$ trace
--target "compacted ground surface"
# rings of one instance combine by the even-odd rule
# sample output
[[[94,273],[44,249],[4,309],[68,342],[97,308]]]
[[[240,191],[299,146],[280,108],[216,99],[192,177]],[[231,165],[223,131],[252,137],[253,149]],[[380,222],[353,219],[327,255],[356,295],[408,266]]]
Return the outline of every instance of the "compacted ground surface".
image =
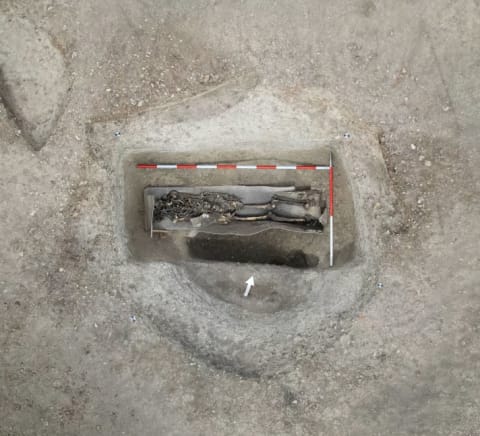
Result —
[[[480,435],[480,226],[479,222],[480,152],[480,4],[478,0],[452,1],[209,1],[0,1],[0,434],[11,435],[245,435]],[[335,266],[328,268],[328,224],[320,235],[271,231],[248,238],[199,234],[157,235],[152,240],[144,229],[143,189],[147,186],[222,185],[310,186],[328,192],[327,173],[275,171],[183,170],[165,172],[135,169],[138,162],[327,163],[331,151],[335,162],[336,215]],[[245,281],[253,274],[256,284],[245,299]]]

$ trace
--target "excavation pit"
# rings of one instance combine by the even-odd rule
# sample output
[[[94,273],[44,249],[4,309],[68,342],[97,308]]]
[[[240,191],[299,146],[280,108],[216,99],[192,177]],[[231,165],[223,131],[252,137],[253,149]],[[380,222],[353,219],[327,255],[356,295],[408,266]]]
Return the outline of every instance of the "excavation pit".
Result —
[[[176,154],[147,152],[130,154],[124,159],[125,191],[125,223],[128,249],[132,260],[167,262],[175,264],[189,262],[219,262],[265,264],[295,268],[328,268],[329,244],[327,223],[323,232],[317,231],[303,232],[274,227],[254,234],[236,234],[223,229],[224,234],[214,234],[199,230],[150,233],[145,225],[145,212],[144,191],[166,186],[183,188],[201,186],[206,188],[238,185],[250,187],[260,185],[281,189],[287,187],[314,189],[322,192],[323,199],[328,199],[328,171],[268,170],[196,169],[192,170],[172,169],[137,169],[136,164],[140,162],[206,162],[206,155]],[[335,183],[336,229],[335,240],[336,266],[340,266],[353,259],[355,250],[355,228],[352,196],[339,158],[335,162]],[[282,151],[274,161],[279,164],[308,163],[320,164],[328,162],[328,150],[306,150],[293,153]],[[241,160],[246,164],[258,164],[273,160],[259,155],[254,161]],[[218,156],[222,163],[232,161],[235,157]]]
[[[300,353],[320,353],[336,341],[344,320],[353,315],[371,295],[378,272],[378,259],[383,253],[385,233],[395,210],[395,197],[391,189],[376,130],[357,120],[321,90],[311,90],[294,94],[257,88],[244,94],[245,98],[230,106],[220,105],[216,95],[207,101],[203,97],[119,122],[94,125],[89,133],[93,153],[106,170],[105,176],[115,175],[112,215],[117,237],[115,249],[123,256],[117,269],[123,283],[133,283],[125,291],[140,313],[162,337],[168,337],[213,365],[245,375],[276,374],[294,369]],[[157,234],[153,239],[145,229],[144,191],[146,187],[251,186],[316,186],[328,195],[328,171],[197,169],[137,169],[136,164],[171,163],[237,163],[245,165],[275,164],[280,165],[305,164],[328,165],[331,151],[335,168],[335,232],[334,267],[329,268],[329,229],[327,220],[323,233],[313,235],[275,230],[247,237],[198,233],[193,236],[177,233]],[[245,298],[246,281],[253,276],[256,284]],[[342,135],[345,130],[351,134],[347,139]]]

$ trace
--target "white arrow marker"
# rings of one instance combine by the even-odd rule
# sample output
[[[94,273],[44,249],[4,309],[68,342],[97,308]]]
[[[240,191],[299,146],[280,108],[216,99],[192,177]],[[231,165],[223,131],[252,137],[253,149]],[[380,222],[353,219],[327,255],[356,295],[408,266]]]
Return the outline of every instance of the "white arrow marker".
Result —
[[[244,297],[246,297],[248,296],[251,289],[254,285],[254,277],[252,276],[245,282],[247,286],[244,293]]]

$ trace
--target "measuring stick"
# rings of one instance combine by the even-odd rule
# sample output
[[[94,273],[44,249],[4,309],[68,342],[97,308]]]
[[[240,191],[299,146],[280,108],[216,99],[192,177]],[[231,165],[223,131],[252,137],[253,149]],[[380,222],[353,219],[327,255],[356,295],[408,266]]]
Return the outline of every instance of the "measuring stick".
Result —
[[[329,170],[330,166],[320,165],[314,165],[310,164],[306,165],[299,164],[293,165],[285,165],[267,164],[251,165],[231,163],[218,163],[208,164],[186,163],[176,163],[170,164],[158,163],[148,164],[143,163],[135,165],[139,169],[180,169],[185,170],[189,169],[191,170],[200,169],[243,170],[314,170]]]
[[[334,227],[333,229],[334,221],[334,170],[332,158],[332,154],[330,151],[329,179],[329,227],[330,233],[329,231],[330,243],[330,260],[329,264],[331,268],[333,266],[334,258],[333,249],[334,251]]]

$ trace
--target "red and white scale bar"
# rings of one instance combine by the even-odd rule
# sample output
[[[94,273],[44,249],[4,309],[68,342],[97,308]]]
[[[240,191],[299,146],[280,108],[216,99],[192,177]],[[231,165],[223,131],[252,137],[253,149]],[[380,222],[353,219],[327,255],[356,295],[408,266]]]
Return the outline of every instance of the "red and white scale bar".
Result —
[[[148,164],[142,163],[135,165],[139,169],[176,169],[187,170],[206,169],[229,170],[289,170],[308,171],[325,170],[329,171],[329,231],[330,255],[329,264],[333,267],[333,250],[334,236],[333,229],[334,207],[334,191],[333,187],[334,183],[333,176],[334,168],[332,159],[332,155],[330,152],[330,161],[328,166],[324,165],[303,164],[287,165],[265,164],[251,165],[231,163],[199,164],[193,163],[162,164],[160,163]]]
[[[137,169],[181,169],[185,170],[190,169],[192,170],[197,169],[208,169],[231,170],[314,170],[329,170],[330,166],[316,165],[285,165],[267,164],[251,165],[230,163],[204,164],[199,164],[180,163],[176,164],[137,164]]]

